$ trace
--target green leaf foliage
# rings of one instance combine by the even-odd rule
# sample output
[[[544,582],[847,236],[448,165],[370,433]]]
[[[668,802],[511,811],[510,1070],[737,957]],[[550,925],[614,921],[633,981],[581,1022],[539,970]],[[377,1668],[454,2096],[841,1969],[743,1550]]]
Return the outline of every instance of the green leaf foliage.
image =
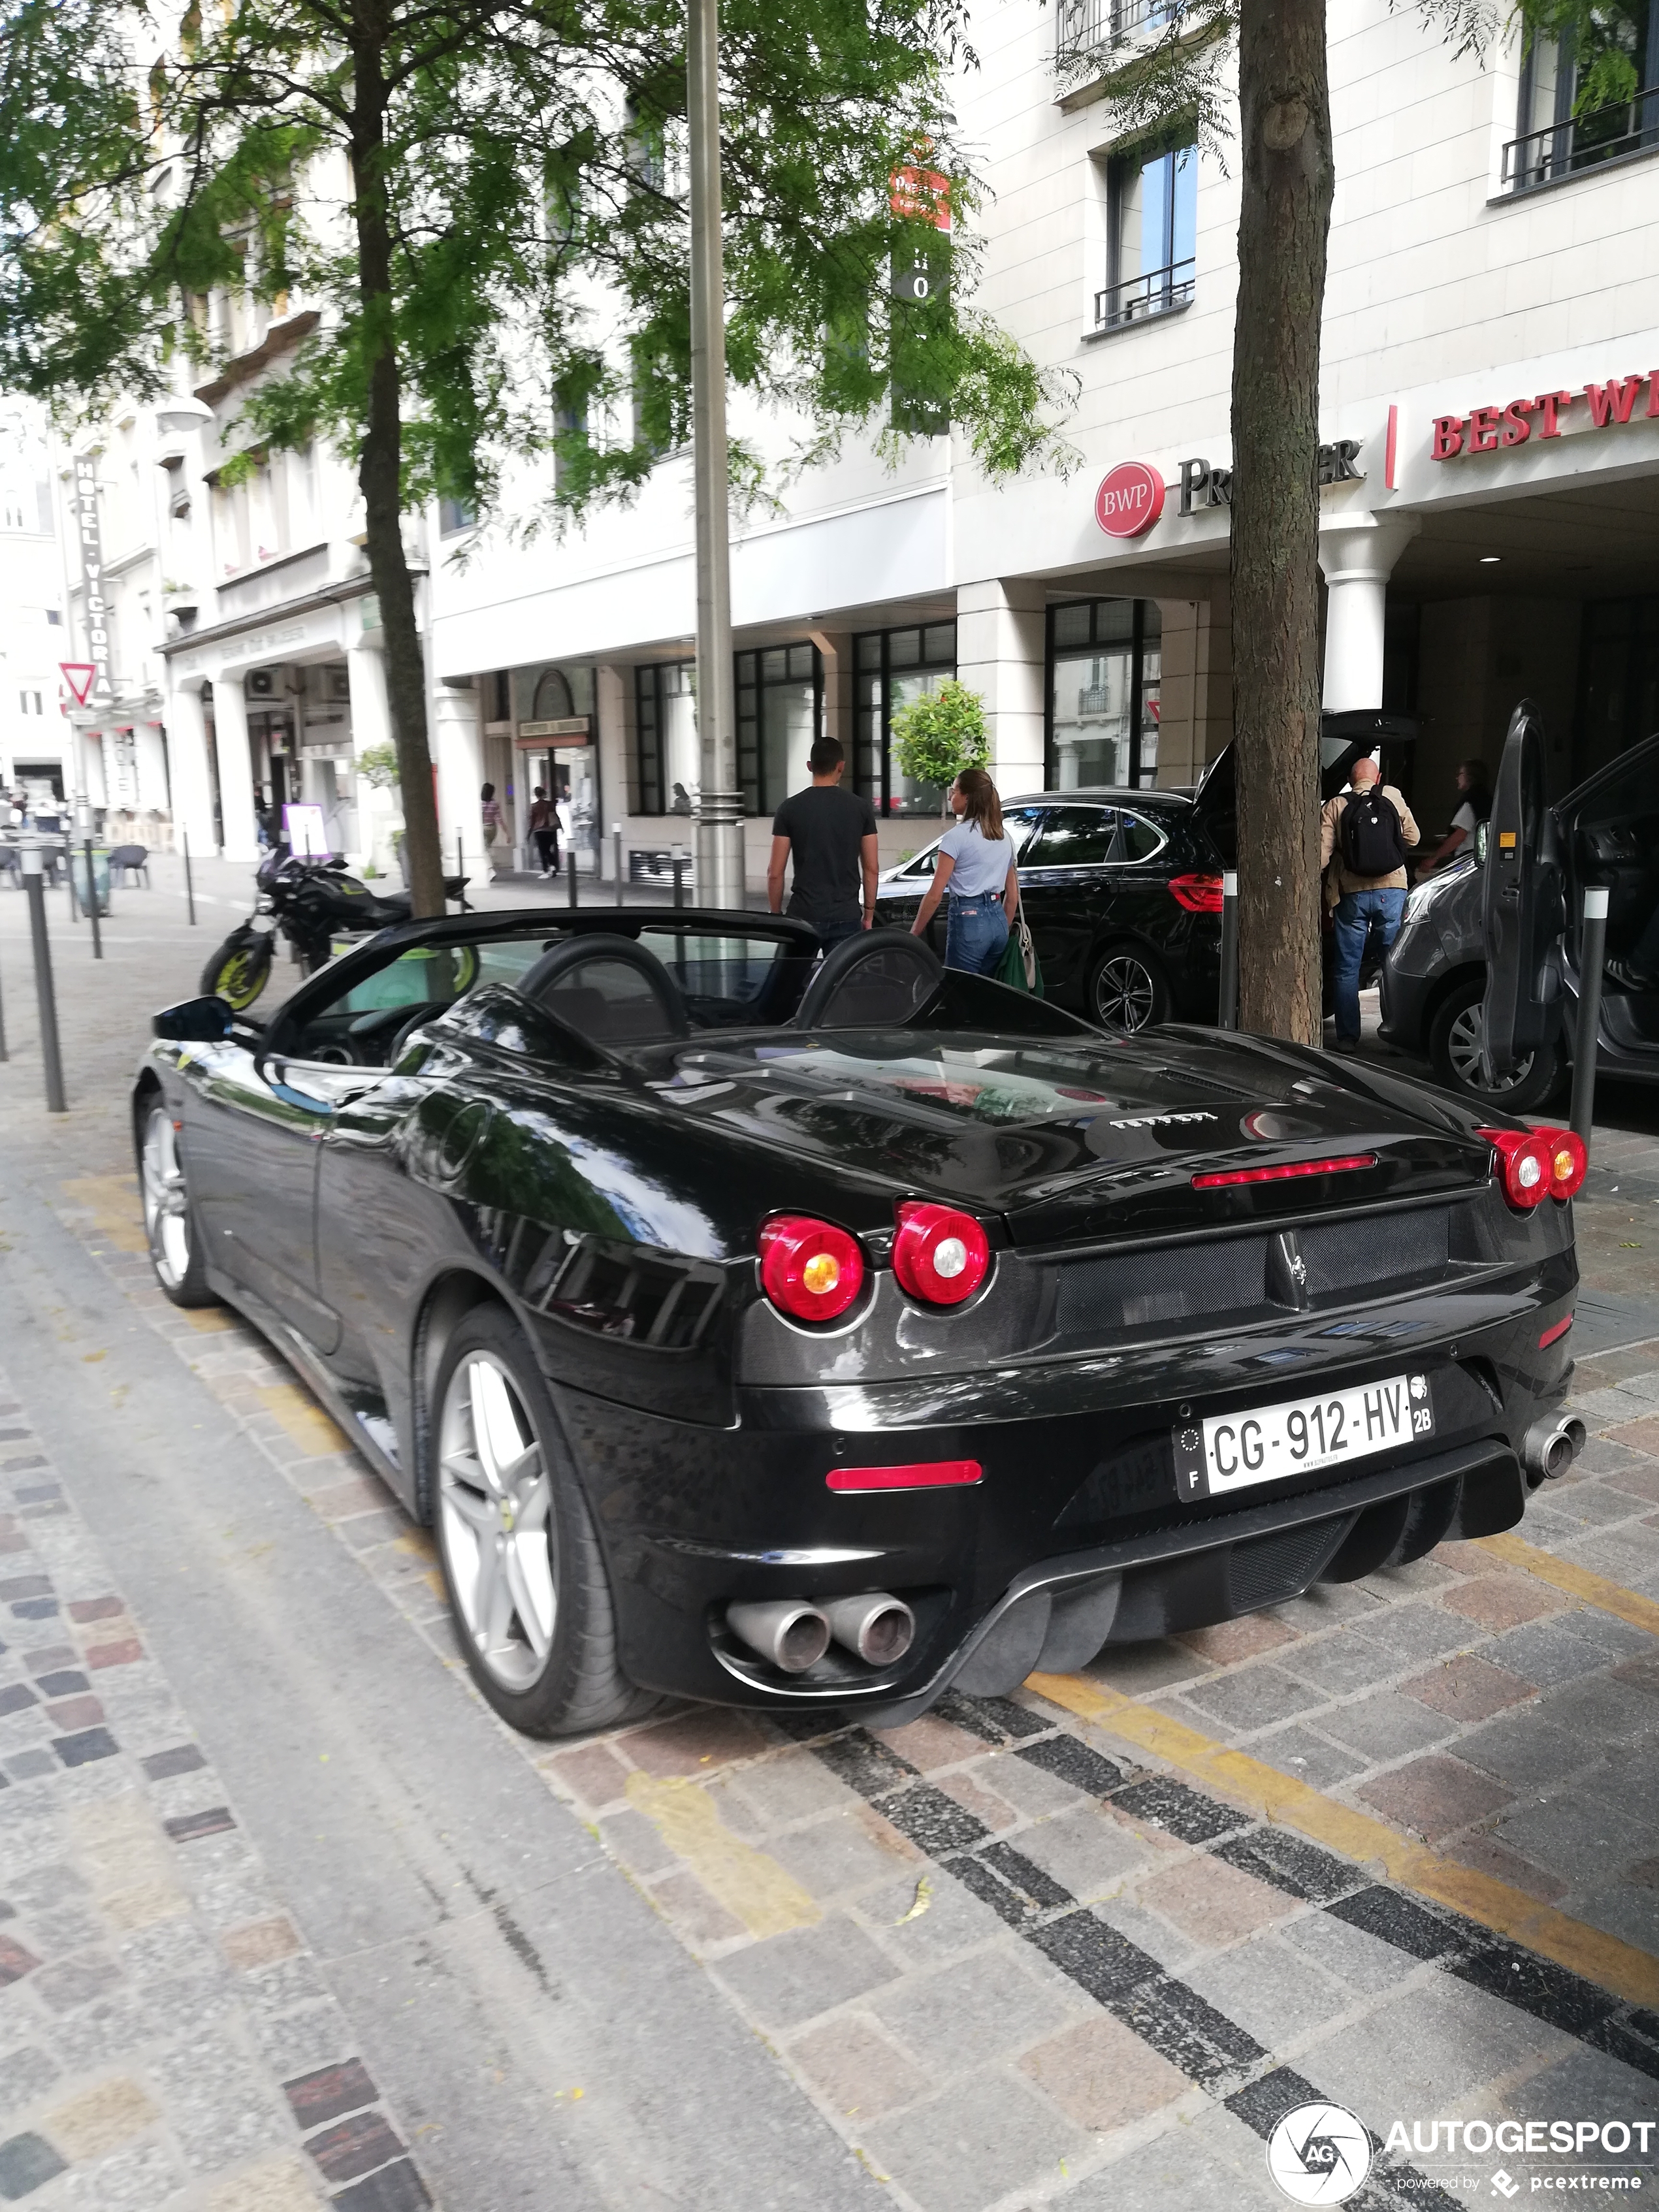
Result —
[[[903,775],[921,784],[948,787],[963,769],[985,767],[989,758],[990,744],[981,696],[954,679],[946,680],[933,693],[922,696],[894,714],[890,722],[894,756]]]

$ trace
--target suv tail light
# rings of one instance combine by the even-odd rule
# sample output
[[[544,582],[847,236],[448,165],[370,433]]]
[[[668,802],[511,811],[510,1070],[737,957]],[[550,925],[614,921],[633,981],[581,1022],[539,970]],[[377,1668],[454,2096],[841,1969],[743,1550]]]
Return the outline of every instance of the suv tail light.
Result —
[[[811,1218],[785,1215],[772,1218],[762,1228],[759,1239],[763,1288],[772,1304],[792,1318],[818,1323],[836,1318],[852,1305],[862,1288],[865,1271],[863,1255],[856,1239],[842,1228]]]
[[[894,1272],[902,1287],[911,1296],[931,1304],[952,1305],[969,1298],[984,1279],[990,1261],[988,1241],[981,1223],[960,1210],[929,1203],[903,1202],[898,1208],[899,1224],[892,1251]]]
[[[1204,873],[1188,873],[1171,878],[1167,887],[1180,905],[1188,912],[1221,914],[1224,905],[1224,883],[1221,875]]]
[[[1550,1195],[1554,1177],[1554,1152],[1551,1139],[1561,1133],[1554,1131],[1504,1131],[1483,1129],[1478,1133],[1492,1144],[1498,1156],[1505,1196],[1511,1206],[1520,1210],[1531,1210]]]

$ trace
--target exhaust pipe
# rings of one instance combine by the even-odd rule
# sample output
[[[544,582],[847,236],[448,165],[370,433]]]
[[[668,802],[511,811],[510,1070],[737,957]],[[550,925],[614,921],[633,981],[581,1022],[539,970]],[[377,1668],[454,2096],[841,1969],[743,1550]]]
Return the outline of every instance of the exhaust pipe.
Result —
[[[905,1656],[915,1639],[915,1616],[907,1603],[883,1591],[830,1601],[823,1608],[830,1632],[837,1642],[874,1667],[892,1665]]]
[[[763,1601],[732,1602],[726,1608],[726,1622],[733,1632],[759,1655],[786,1673],[798,1674],[805,1671],[823,1657],[830,1639],[830,1625],[823,1612],[805,1600],[785,1599]]]
[[[1585,1424],[1577,1417],[1558,1412],[1541,1416],[1528,1431],[1522,1446],[1522,1458],[1534,1488],[1548,1479],[1563,1475],[1572,1465],[1588,1441]]]

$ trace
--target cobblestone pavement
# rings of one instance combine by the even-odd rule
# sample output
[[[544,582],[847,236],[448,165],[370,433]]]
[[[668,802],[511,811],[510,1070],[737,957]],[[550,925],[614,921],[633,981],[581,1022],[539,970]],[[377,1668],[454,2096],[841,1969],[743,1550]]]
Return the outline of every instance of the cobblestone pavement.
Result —
[[[1573,1475],[1539,1493],[1521,1530],[1202,1633],[1114,1653],[1073,1678],[1036,1678],[1012,1700],[956,1698],[906,1729],[825,1733],[697,1708],[560,1747],[502,1731],[459,1674],[426,1534],[411,1525],[258,1337],[228,1314],[179,1315],[150,1286],[117,1115],[100,1104],[74,1132],[25,1130],[31,1176],[181,1408],[208,1400],[234,1424],[226,1488],[262,1499],[277,1566],[299,1541],[261,1486],[277,1473],[336,1547],[334,1596],[441,1720],[434,1663],[468,1731],[534,1781],[548,1845],[588,1832],[818,2134],[853,2154],[795,2202],[888,2203],[919,2212],[1277,2205],[1261,2144],[1288,2110],[1324,2098],[1352,2107],[1385,2148],[1358,2204],[1396,2208],[1560,2186],[1659,2178],[1659,1321],[1645,1305],[1659,1158],[1640,1103],[1602,1139],[1580,1224],[1601,1343],[1646,1337],[1579,1361],[1574,1401],[1595,1437]],[[40,2203],[282,2205],[377,2185],[308,2157],[306,2144],[335,2140],[418,2191],[409,2143],[442,2203],[726,2203],[703,2140],[615,2189],[596,2139],[575,2138],[575,2194],[514,2192],[490,2166],[444,2158],[462,2094],[441,2062],[391,2035],[311,1925],[327,1917],[267,1809],[246,1810],[210,1765],[166,1767],[208,1731],[222,1684],[175,1672],[170,1692],[150,1654],[164,1620],[73,1610],[121,1599],[76,1518],[76,1469],[43,1469],[29,1435],[0,1442],[15,1494],[0,1604],[69,1608],[5,1631],[3,1755],[33,1764],[0,1795],[0,2075],[7,2096],[0,2196]],[[556,2096],[624,2094],[684,2030],[665,2009]],[[582,1966],[569,1947],[533,1949],[516,2006],[556,2020]],[[758,2109],[736,2146],[775,2202],[796,2166]],[[364,2106],[294,2105],[306,2075],[344,2070]],[[176,1910],[130,1928],[118,1899],[150,1882]],[[182,932],[165,930],[133,975],[158,976]],[[1611,2137],[1550,2143],[1559,2123],[1612,2123]],[[57,1383],[13,1365],[26,1430],[33,1393]],[[69,1869],[68,1891],[28,1886],[36,1863]],[[572,2107],[549,2100],[538,2124],[565,2141]],[[70,1765],[62,1747],[86,1737],[108,1751]],[[259,1866],[267,1834],[287,1881]]]

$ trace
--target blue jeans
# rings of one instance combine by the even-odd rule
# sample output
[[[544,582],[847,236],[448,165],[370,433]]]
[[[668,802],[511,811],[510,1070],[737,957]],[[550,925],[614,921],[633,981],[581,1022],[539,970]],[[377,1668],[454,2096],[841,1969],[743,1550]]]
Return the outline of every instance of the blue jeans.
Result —
[[[825,953],[847,939],[862,934],[863,923],[860,919],[849,921],[833,922],[819,927],[818,934],[821,947]]]
[[[1358,1041],[1360,1032],[1358,986],[1368,938],[1374,928],[1379,933],[1384,956],[1399,933],[1407,895],[1403,888],[1382,888],[1344,893],[1334,909],[1334,965],[1335,1028],[1338,1037]]]
[[[1001,957],[1009,933],[1009,926],[1000,892],[972,898],[948,896],[945,966],[983,975],[992,975]]]

